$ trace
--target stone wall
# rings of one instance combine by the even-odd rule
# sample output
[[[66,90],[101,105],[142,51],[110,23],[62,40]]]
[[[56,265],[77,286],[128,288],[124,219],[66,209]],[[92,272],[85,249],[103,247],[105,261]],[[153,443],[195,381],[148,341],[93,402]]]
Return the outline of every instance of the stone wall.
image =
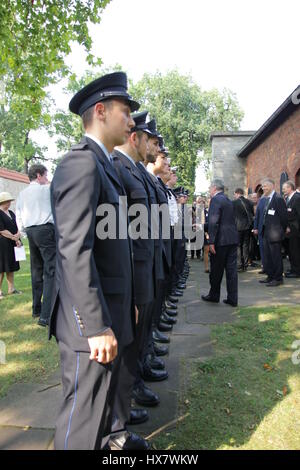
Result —
[[[5,191],[11,193],[14,198],[17,198],[18,194],[26,187],[29,185],[27,183],[12,180],[0,177],[0,192],[4,192]],[[15,201],[13,201],[11,205],[11,210],[15,212]]]
[[[212,145],[212,178],[221,178],[227,188],[228,195],[232,200],[234,190],[238,187],[240,187],[246,191],[247,189],[246,160],[237,157],[237,153],[248,141],[255,132],[242,132],[222,133],[215,133],[211,135]]]
[[[253,192],[265,176],[274,179],[276,186],[276,191],[280,192],[280,180],[282,173],[286,172],[289,179],[296,181],[296,175],[300,168],[300,105],[295,112],[288,117],[282,124],[245,158],[239,158],[239,160],[247,160],[247,186],[252,188]]]

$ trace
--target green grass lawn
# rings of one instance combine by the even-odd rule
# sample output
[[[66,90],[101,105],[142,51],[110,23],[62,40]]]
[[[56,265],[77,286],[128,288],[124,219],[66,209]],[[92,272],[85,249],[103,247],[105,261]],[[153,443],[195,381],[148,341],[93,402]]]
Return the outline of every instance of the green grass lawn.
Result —
[[[3,397],[7,392],[10,386],[18,382],[28,382],[32,381],[39,382],[44,381],[49,375],[55,371],[59,363],[58,349],[55,340],[48,341],[47,336],[48,330],[37,325],[37,319],[32,319],[32,303],[30,269],[28,245],[26,242],[27,261],[21,263],[21,269],[15,274],[15,285],[17,289],[22,291],[23,295],[18,295],[6,296],[0,303],[0,341],[4,342],[6,346],[6,364],[0,364],[0,397]],[[5,279],[3,286],[3,292],[7,294],[7,284]]]
[[[181,415],[189,414],[176,428],[158,436],[154,442],[157,449],[241,449],[300,449],[300,365],[294,365],[291,359],[294,351],[291,346],[295,340],[300,339],[300,305],[299,307],[255,308],[242,308],[238,311],[236,323],[212,327],[212,338],[215,342],[216,353],[214,358],[205,363],[195,360],[190,364],[183,364],[182,368],[191,365],[190,382],[181,402]]]

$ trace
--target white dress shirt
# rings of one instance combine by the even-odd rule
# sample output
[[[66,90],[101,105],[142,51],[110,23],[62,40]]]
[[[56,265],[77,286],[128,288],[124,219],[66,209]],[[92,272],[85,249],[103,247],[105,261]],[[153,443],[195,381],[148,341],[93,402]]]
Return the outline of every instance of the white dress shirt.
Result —
[[[175,226],[178,222],[179,218],[179,214],[177,202],[175,197],[171,192],[169,193],[170,197],[168,197],[168,203],[170,216],[170,220],[171,226]]]
[[[50,223],[54,224],[51,207],[50,196],[50,185],[41,185],[33,180],[24,190],[19,193],[16,203],[16,218],[18,227],[20,231],[24,231],[24,228]]]

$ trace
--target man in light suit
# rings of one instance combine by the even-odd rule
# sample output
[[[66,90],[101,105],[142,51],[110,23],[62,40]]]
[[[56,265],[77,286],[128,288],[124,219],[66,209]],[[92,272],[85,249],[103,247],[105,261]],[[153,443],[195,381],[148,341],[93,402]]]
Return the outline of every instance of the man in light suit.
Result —
[[[202,299],[206,301],[218,303],[220,298],[220,292],[224,269],[226,273],[227,293],[227,299],[224,299],[224,303],[237,307],[238,299],[237,253],[237,247],[239,239],[235,221],[233,204],[224,193],[224,184],[222,180],[216,179],[211,182],[210,191],[211,199],[208,217],[208,226],[211,268],[210,277],[210,281],[211,287],[208,295],[202,295]]]
[[[267,274],[267,278],[259,281],[260,283],[264,283],[269,287],[277,287],[283,283],[283,265],[281,251],[282,242],[284,239],[288,223],[288,218],[286,205],[284,200],[275,191],[275,182],[271,179],[267,178],[262,181],[262,186],[266,200],[264,209],[263,220],[263,235],[264,257],[264,270]]]
[[[81,116],[86,134],[78,145],[73,146],[58,166],[51,185],[51,194],[57,244],[57,256],[55,293],[51,318],[49,336],[54,335],[59,345],[62,371],[63,401],[56,425],[55,449],[78,449],[89,450],[106,448],[110,437],[112,416],[121,362],[125,361],[135,338],[136,313],[133,301],[133,273],[131,243],[128,237],[120,237],[119,219],[127,226],[127,217],[121,213],[119,197],[126,194],[111,162],[111,153],[116,145],[122,145],[128,137],[134,124],[129,112],[139,109],[139,105],[127,94],[127,77],[122,71],[101,77],[80,90],[72,99],[69,106],[72,112]],[[123,430],[123,449],[145,448],[144,440]],[[103,234],[102,225],[106,225],[105,216],[108,203],[116,221],[116,232]]]

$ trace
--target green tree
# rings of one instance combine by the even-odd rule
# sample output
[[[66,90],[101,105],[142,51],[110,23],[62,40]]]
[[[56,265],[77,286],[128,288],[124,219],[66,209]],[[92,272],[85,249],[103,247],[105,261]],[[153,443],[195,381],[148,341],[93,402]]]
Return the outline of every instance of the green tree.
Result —
[[[180,75],[176,69],[164,75],[160,73],[152,74],[145,74],[137,84],[131,83],[130,92],[142,105],[142,109],[146,109],[150,112],[151,116],[156,118],[159,130],[165,141],[165,145],[169,147],[172,164],[178,166],[179,182],[194,192],[195,171],[201,157],[209,168],[210,146],[209,136],[211,132],[218,130],[237,130],[243,117],[243,113],[239,106],[235,94],[225,88],[221,93],[217,90],[204,91],[188,76]],[[203,157],[199,156],[199,151],[203,151]]]
[[[49,98],[46,92],[46,87],[71,73],[65,64],[65,58],[71,51],[72,43],[76,42],[84,46],[87,63],[91,65],[100,64],[101,60],[91,55],[92,41],[88,28],[88,22],[99,23],[103,10],[110,0],[2,0],[0,4],[0,94],[0,165],[6,160],[9,167],[13,166],[18,169],[23,166],[25,171],[29,160],[39,157],[43,149],[35,144],[30,137],[30,131],[49,125]],[[17,118],[19,126],[11,126]]]

